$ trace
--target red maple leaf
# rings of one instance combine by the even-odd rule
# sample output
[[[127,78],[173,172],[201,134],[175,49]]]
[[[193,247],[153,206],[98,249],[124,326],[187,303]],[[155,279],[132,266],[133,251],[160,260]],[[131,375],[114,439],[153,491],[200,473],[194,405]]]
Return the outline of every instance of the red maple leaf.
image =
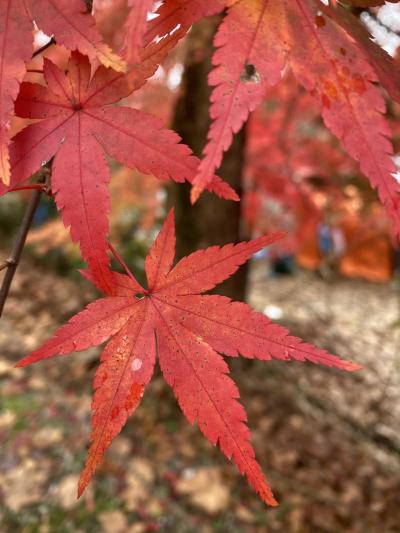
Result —
[[[95,26],[94,18],[88,13],[84,0],[2,0],[2,5],[0,11],[0,30],[1,35],[0,44],[0,179],[7,185],[10,180],[10,171],[8,151],[9,139],[8,134],[14,109],[13,104],[17,96],[19,84],[22,80],[33,51],[33,34],[34,22],[45,34],[54,35],[58,43],[64,45],[70,49],[76,49],[94,59],[96,56],[105,66],[110,66],[117,70],[123,70],[125,66],[124,62],[103,43],[100,35]]]
[[[128,0],[128,6],[131,8],[125,25],[125,35],[124,39],[125,43],[125,51],[124,55],[129,65],[135,65],[141,61],[140,51],[144,43],[144,36],[147,24],[147,15],[152,9],[154,4],[153,0]]]
[[[225,6],[225,0],[213,0],[205,2],[204,0],[169,0],[163,2],[157,11],[157,17],[152,19],[149,23],[145,36],[145,42],[149,42],[158,37],[164,37],[170,34],[178,25],[182,28],[188,29],[192,25],[203,18],[221,12]]]
[[[252,310],[248,305],[215,295],[201,295],[230,276],[257,251],[281,238],[282,234],[276,233],[235,245],[215,246],[194,253],[184,258],[171,270],[175,252],[175,232],[172,211],[148,254],[145,265],[149,289],[142,288],[132,275],[112,274],[114,285],[112,294],[91,304],[62,327],[43,346],[26,357],[17,366],[22,366],[58,355],[63,355],[98,345],[112,337],[101,356],[101,363],[95,375],[91,443],[88,458],[79,483],[79,495],[83,492],[100,462],[104,453],[138,405],[151,378],[157,353],[163,375],[173,391],[183,412],[191,424],[196,422],[206,438],[214,445],[218,443],[223,453],[235,462],[238,468],[266,503],[274,506],[276,502],[257,462],[250,441],[250,433],[246,423],[246,413],[238,401],[239,393],[235,384],[228,376],[229,368],[218,352],[234,357],[241,355],[248,358],[308,361],[350,371],[357,369],[357,365],[339,358],[289,335],[285,328],[274,324],[265,316]],[[93,271],[92,276],[97,280],[97,273]]]
[[[91,80],[89,58],[73,51],[66,74],[50,61],[45,60],[44,71],[47,88],[37,84],[23,83],[16,104],[16,115],[23,117],[43,120],[29,126],[16,136],[10,148],[13,187],[28,178],[54,156],[52,167],[52,191],[66,227],[70,226],[72,240],[80,243],[83,258],[91,263],[92,268],[104,272],[102,290],[109,290],[107,244],[109,201],[108,184],[110,177],[106,154],[129,167],[165,180],[170,178],[177,182],[192,181],[195,175],[198,161],[187,146],[179,143],[180,137],[172,131],[164,129],[161,121],[150,115],[131,108],[111,105],[130,94],[137,86],[143,84],[143,77],[136,74],[133,83],[132,78],[100,65]],[[209,189],[226,198],[236,198],[236,193],[216,176]],[[145,60],[141,68],[148,72]],[[150,67],[155,65],[153,57]],[[158,56],[153,50],[152,56]]]
[[[340,6],[333,8],[325,5],[319,0],[227,0],[229,9],[215,37],[216,52],[213,58],[214,68],[208,80],[214,88],[211,98],[210,114],[213,121],[192,193],[192,201],[196,200],[221,163],[223,153],[229,148],[234,133],[238,132],[252,111],[261,103],[267,90],[280,79],[286,65],[291,67],[297,80],[314,95],[321,107],[324,123],[342,142],[348,153],[359,163],[361,171],[368,177],[373,187],[377,189],[381,200],[394,223],[394,231],[400,235],[400,183],[395,179],[396,167],[392,159],[393,149],[390,140],[391,132],[383,116],[385,109],[384,98],[375,83],[379,80],[393,98],[400,100],[399,82],[400,78],[400,66],[372,41],[357,19]],[[197,8],[197,0],[192,0],[194,12]]]

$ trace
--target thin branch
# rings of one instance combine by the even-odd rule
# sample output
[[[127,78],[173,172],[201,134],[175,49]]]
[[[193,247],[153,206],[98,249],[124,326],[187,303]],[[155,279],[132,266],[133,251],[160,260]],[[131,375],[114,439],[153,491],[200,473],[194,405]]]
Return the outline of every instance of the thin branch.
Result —
[[[50,165],[48,164],[39,171],[39,176],[38,183],[34,185],[30,185],[23,187],[16,187],[8,191],[29,190],[34,190],[26,210],[19,230],[13,245],[10,256],[4,263],[0,265],[0,271],[6,270],[0,290],[0,317],[1,317],[10,289],[16,271],[23,251],[27,236],[32,224],[35,213],[40,201],[41,195],[44,193],[51,195],[51,191],[49,186],[50,170]],[[32,55],[32,59],[43,53],[43,52],[56,43],[55,39],[52,37],[48,42],[37,50]]]
[[[0,316],[1,316],[18,264],[20,260],[27,235],[32,223],[35,212],[39,203],[42,192],[38,190],[33,192],[33,194],[30,200],[26,211],[18,234],[13,246],[10,257],[6,260],[6,266],[7,270],[3,280],[2,286],[0,292]]]
[[[28,233],[31,227],[35,212],[39,204],[43,189],[42,188],[34,190],[34,191],[28,205],[19,230],[14,242],[9,258],[0,266],[0,270],[6,270],[0,290],[0,317],[1,317],[10,289],[16,270],[20,261],[21,257]],[[39,182],[47,182],[50,175],[50,168],[46,166],[39,172]]]

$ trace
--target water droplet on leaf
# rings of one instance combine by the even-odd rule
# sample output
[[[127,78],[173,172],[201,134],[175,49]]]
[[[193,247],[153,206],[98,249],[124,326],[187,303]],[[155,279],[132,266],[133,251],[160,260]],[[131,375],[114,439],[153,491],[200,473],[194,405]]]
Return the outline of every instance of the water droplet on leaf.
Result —
[[[137,358],[136,358],[132,361],[131,367],[133,371],[139,371],[143,364],[143,362],[141,359]]]

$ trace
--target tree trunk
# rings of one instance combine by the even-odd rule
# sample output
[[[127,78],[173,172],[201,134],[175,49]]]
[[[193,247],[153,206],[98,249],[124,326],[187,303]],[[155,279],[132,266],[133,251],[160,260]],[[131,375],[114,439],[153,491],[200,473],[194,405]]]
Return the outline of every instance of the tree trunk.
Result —
[[[173,127],[197,156],[201,157],[210,123],[209,108],[210,89],[207,84],[207,76],[211,69],[211,59],[213,51],[212,41],[216,29],[220,20],[220,16],[205,20],[194,26],[187,40],[186,57],[180,95],[176,107]],[[230,242],[238,242],[244,238],[240,230],[240,203],[224,200],[205,191],[193,207],[190,203],[190,186],[180,184],[172,187],[170,198],[176,210],[177,232],[177,254],[179,258],[201,248],[213,245],[223,245]],[[231,148],[225,155],[222,165],[217,174],[227,182],[241,195],[241,188],[244,163],[245,137],[245,128],[234,137]],[[238,300],[245,300],[247,270],[245,266],[218,288],[217,292]]]

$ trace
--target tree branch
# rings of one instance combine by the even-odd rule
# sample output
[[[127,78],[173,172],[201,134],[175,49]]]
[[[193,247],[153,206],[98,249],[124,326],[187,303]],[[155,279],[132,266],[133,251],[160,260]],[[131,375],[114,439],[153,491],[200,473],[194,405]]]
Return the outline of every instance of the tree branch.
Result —
[[[6,270],[0,290],[0,317],[1,317],[10,289],[13,279],[21,257],[28,233],[31,227],[35,212],[39,204],[42,193],[50,194],[49,182],[51,171],[51,163],[46,165],[39,171],[37,184],[24,187],[17,187],[9,191],[17,190],[32,189],[33,193],[26,209],[20,228],[16,237],[9,257],[4,263],[0,265],[0,271]],[[48,42],[33,53],[31,58],[35,58],[57,42],[52,37]]]
[[[23,218],[9,257],[0,267],[0,271],[7,269],[2,282],[0,293],[0,317],[1,317],[10,289],[15,273],[21,257],[28,233],[31,227],[34,215],[39,204],[41,196],[44,191],[43,189],[38,189],[33,191]],[[50,167],[46,165],[39,173],[38,184],[47,183],[50,176]]]

